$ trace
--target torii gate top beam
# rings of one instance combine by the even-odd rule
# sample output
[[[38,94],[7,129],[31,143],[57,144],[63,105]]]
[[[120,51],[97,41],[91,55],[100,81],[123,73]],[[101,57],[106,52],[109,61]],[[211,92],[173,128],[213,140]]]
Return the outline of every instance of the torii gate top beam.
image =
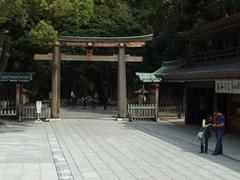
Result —
[[[143,47],[147,41],[151,41],[153,36],[153,34],[150,34],[141,36],[121,37],[81,37],[65,36],[61,36],[58,40],[60,46],[69,46],[88,47],[133,47]]]

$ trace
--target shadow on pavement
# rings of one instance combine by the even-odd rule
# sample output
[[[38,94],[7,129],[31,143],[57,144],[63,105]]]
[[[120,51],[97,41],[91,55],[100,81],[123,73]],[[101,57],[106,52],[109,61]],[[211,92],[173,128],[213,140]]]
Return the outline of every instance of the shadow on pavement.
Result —
[[[125,123],[125,125],[128,129],[141,131],[151,136],[167,143],[175,146],[181,149],[181,151],[191,153],[206,160],[209,160],[213,162],[224,166],[237,172],[240,172],[240,160],[227,155],[212,156],[212,151],[209,151],[209,154],[203,154],[199,153],[200,149],[200,145],[195,143],[197,142],[193,140],[187,140],[182,137],[183,134],[180,134],[172,129],[174,125],[170,123],[168,124],[164,124],[164,125],[158,122],[147,122],[141,121],[143,122],[137,121],[139,122],[129,122]],[[192,128],[187,125],[184,125],[183,129],[182,130]],[[191,129],[191,131],[193,131],[197,132],[196,127]],[[216,137],[211,137],[214,138]]]
[[[35,120],[28,120],[20,122],[19,122],[14,119],[13,119],[2,120],[4,119],[0,120],[0,123],[4,125],[0,125],[0,134],[3,133],[7,133],[22,132],[26,131],[27,128],[35,126],[37,123],[36,124]],[[45,122],[40,122],[43,123]]]
[[[86,109],[82,109],[84,108],[80,106],[80,107],[73,108],[72,106],[64,106],[60,108],[62,109],[61,110],[60,117],[63,119],[104,119],[115,118],[117,114],[117,108],[114,106],[108,106],[106,110],[104,110],[102,106],[98,106],[94,109],[91,108],[93,107],[86,107]]]

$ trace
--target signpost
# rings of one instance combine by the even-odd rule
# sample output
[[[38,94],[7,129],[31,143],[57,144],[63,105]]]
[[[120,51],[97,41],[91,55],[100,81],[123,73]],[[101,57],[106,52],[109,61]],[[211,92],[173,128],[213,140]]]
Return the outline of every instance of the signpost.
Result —
[[[36,101],[36,108],[37,114],[37,118],[36,122],[41,122],[40,117],[42,106],[42,101]]]
[[[232,79],[234,80],[216,80],[215,83],[215,92],[217,93],[221,93],[236,94],[240,94],[240,80],[236,79]]]
[[[215,83],[215,92],[218,93],[232,93],[232,81],[230,80],[216,80]]]

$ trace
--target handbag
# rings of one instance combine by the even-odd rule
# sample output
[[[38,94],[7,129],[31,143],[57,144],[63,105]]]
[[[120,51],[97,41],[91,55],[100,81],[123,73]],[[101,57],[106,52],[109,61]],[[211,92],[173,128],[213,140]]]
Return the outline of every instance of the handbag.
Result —
[[[204,138],[204,132],[201,130],[200,130],[197,135],[197,140],[202,141]]]

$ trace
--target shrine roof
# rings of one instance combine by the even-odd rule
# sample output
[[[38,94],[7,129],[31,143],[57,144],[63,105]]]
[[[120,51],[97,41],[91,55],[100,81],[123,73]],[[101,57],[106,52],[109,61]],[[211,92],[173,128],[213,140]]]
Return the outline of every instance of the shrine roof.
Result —
[[[59,42],[142,42],[151,41],[153,36],[153,34],[150,34],[146,35],[138,36],[120,37],[87,37],[69,36],[62,36],[59,38]]]
[[[195,27],[190,30],[181,32],[178,32],[178,35],[184,37],[190,37],[202,35],[207,34],[209,34],[221,31],[231,28],[235,27],[240,26],[240,13],[238,13],[221,19],[216,21],[205,24]]]
[[[166,72],[160,74],[156,74],[157,77],[162,79],[166,81],[191,81],[208,80],[212,80],[228,78],[239,78],[240,76],[240,63],[231,63],[227,64],[219,64],[210,66],[208,65],[196,65],[188,66],[177,69],[173,71],[164,71]]]

